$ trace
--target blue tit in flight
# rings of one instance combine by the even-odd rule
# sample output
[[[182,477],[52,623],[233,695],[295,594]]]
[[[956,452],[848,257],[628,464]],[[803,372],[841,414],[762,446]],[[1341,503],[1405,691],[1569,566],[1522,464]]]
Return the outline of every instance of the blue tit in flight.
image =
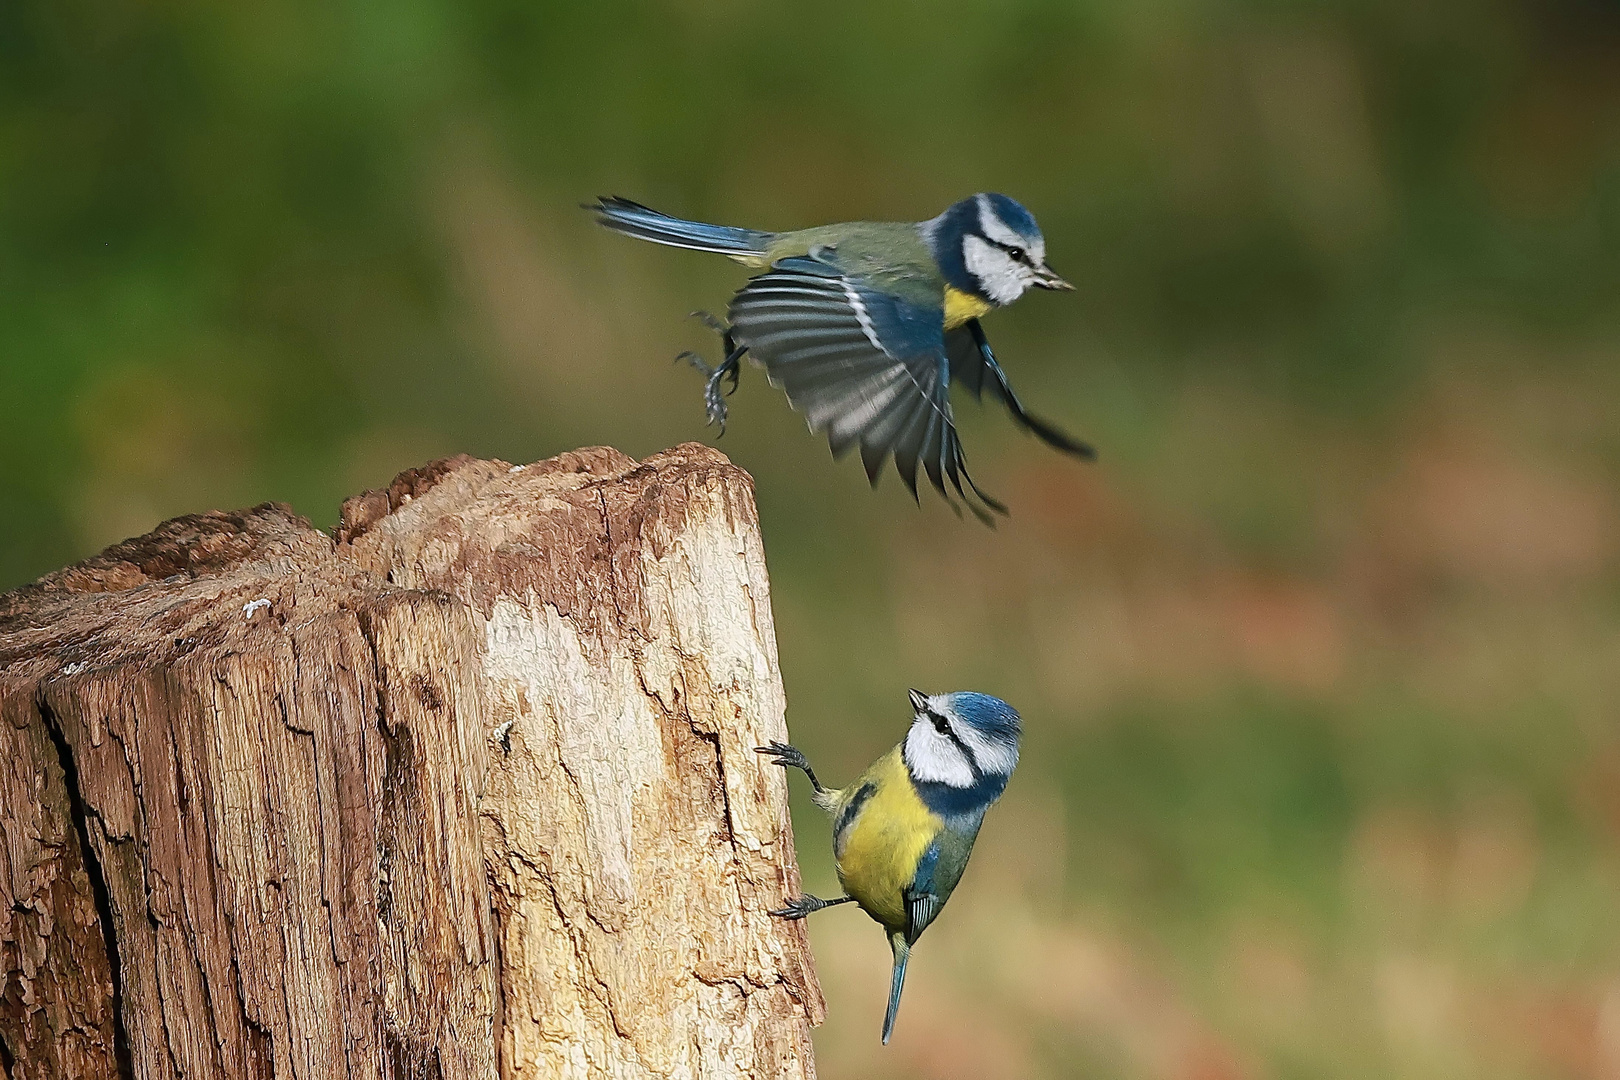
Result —
[[[914,718],[903,741],[868,768],[854,783],[838,791],[823,787],[802,752],[779,741],[756,749],[783,767],[803,769],[812,784],[816,803],[832,815],[836,870],[846,895],[831,901],[804,894],[771,915],[795,920],[832,905],[855,902],[886,930],[893,955],[891,988],[882,1033],[883,1044],[889,1043],[903,987],[910,949],[939,913],[962,877],[986,811],[999,799],[1018,760],[1022,724],[1018,712],[1000,699],[973,691],[930,695],[910,690]]]
[[[1015,422],[1053,447],[1086,460],[1096,457],[1094,449],[1024,409],[992,351],[979,319],[1033,287],[1056,290],[1074,288],[1047,265],[1045,240],[1031,213],[1005,194],[981,193],[958,202],[933,219],[921,222],[854,222],[776,233],[676,219],[620,197],[605,197],[586,207],[609,229],[659,244],[725,255],[760,272],[731,299],[728,323],[697,313],[722,336],[725,358],[713,369],[693,352],[681,354],[705,374],[708,421],[723,430],[727,413],[721,382],[736,388],[741,357],[750,353],[815,431],[826,431],[835,459],[858,445],[866,474],[874,485],[889,455],[914,499],[919,461],[933,486],[955,507],[944,481],[982,521],[991,518],[967,493],[991,510],[1005,515],[1005,506],[981,492],[967,472],[948,393],[952,380],[980,399],[986,389],[1008,409]]]

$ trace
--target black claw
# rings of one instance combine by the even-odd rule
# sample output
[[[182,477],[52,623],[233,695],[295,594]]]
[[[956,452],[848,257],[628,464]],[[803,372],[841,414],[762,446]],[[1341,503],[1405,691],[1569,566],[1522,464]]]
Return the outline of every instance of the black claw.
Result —
[[[796,768],[802,770],[809,779],[815,791],[821,793],[827,790],[823,787],[805,755],[795,747],[778,741],[774,741],[767,746],[754,748],[756,752],[771,757],[774,763],[785,768]]]
[[[800,920],[817,911],[823,906],[817,898],[806,896],[789,900],[783,908],[768,912],[773,916],[791,920]]]
[[[853,901],[853,897],[847,896],[832,900],[825,900],[809,894],[787,900],[783,908],[770,911],[769,915],[790,920],[800,920],[817,911]]]
[[[755,747],[755,752],[771,757],[774,763],[783,767],[805,769],[809,764],[804,754],[796,747],[777,741],[772,741],[768,746]]]

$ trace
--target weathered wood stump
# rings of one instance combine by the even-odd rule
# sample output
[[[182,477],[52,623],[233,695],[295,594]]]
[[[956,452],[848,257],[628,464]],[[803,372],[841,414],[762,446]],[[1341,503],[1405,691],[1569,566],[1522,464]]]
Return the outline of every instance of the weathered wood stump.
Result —
[[[766,914],[799,887],[783,779],[751,747],[786,735],[768,587],[750,478],[713,450],[688,444],[639,464],[610,449],[587,449],[526,467],[460,458],[404,473],[388,488],[348,500],[335,538],[278,505],[182,518],[0,598],[0,968],[0,1061],[11,1078],[730,1077],[813,1078],[809,1030],[824,1008],[801,929]]]

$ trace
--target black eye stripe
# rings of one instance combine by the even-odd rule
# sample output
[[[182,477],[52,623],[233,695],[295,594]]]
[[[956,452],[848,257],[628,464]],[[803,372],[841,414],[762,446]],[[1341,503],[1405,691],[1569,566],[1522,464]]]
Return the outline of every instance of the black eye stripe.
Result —
[[[957,734],[945,716],[930,709],[926,712],[938,732],[946,737],[963,755],[975,780],[982,778],[983,774],[976,755]]]
[[[986,241],[1006,254],[1015,261],[1028,265],[1033,265],[1026,249],[1015,245],[1007,244],[985,236]]]

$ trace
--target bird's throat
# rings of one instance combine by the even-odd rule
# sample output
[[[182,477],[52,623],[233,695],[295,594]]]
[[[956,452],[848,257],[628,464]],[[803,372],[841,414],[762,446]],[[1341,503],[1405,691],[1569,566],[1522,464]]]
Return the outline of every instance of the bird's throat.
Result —
[[[983,298],[947,285],[945,292],[944,325],[947,330],[954,329],[970,320],[984,316],[994,309],[994,305]]]

